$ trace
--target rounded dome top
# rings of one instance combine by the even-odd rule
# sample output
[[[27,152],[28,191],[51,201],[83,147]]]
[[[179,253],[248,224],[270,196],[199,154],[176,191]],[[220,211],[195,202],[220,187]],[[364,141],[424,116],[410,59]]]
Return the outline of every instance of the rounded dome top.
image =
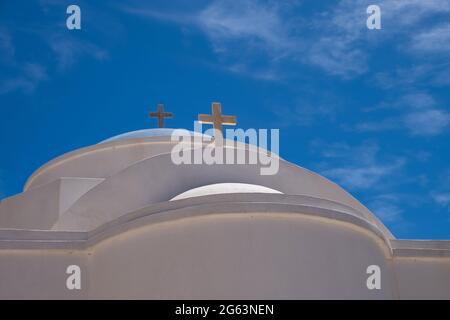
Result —
[[[277,192],[288,196],[297,195],[330,202],[339,209],[343,206],[351,208],[352,214],[376,225],[391,238],[390,234],[371,212],[344,190],[330,181],[306,169],[297,166],[282,159],[278,160],[278,171],[272,175],[261,175],[262,163],[231,165],[212,165],[203,161],[194,165],[177,165],[172,158],[175,141],[171,139],[173,134],[180,136],[186,134],[204,136],[200,133],[181,129],[160,128],[139,130],[115,136],[97,144],[69,152],[50,161],[34,172],[27,181],[23,191],[40,187],[49,188],[62,188],[66,190],[81,190],[95,185],[79,198],[70,208],[76,213],[76,219],[81,216],[89,217],[93,213],[104,215],[102,219],[147,206],[151,204],[201,196],[239,193],[256,194],[267,193],[272,198]],[[192,141],[197,147],[203,145],[205,138],[201,141]],[[86,224],[90,223],[97,220],[87,219]],[[243,146],[233,146],[234,150]]]
[[[259,185],[243,183],[218,183],[216,184],[212,184],[191,189],[180,194],[175,197],[173,197],[170,201],[202,196],[208,195],[219,194],[242,193],[269,193],[282,194],[282,192],[274,189]]]
[[[26,190],[32,186],[42,185],[63,177],[103,178],[107,177],[130,164],[158,154],[170,152],[173,146],[172,135],[181,136],[185,135],[202,137],[202,140],[209,141],[212,137],[209,135],[184,129],[162,128],[153,128],[133,131],[120,134],[107,139],[90,146],[75,150],[62,155],[46,163],[33,173],[27,181],[23,189]],[[114,148],[117,144],[123,147],[118,149]],[[140,150],[136,152],[129,151],[136,149]]]
[[[142,138],[162,136],[171,136],[173,132],[178,129],[166,128],[154,128],[152,129],[145,129],[128,132],[118,135],[112,137],[102,141],[98,144],[104,143],[131,139]],[[193,134],[197,134],[199,133],[191,132],[189,133]]]

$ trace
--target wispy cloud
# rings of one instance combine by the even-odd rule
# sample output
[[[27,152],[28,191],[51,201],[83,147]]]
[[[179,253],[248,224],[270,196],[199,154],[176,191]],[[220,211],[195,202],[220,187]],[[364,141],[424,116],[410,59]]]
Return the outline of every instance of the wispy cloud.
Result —
[[[255,48],[262,49],[272,54],[283,54],[293,46],[292,40],[289,36],[289,30],[280,13],[281,5],[274,2],[250,0],[235,2],[220,0],[216,0],[211,2],[205,7],[194,12],[185,13],[179,12],[171,12],[167,13],[154,10],[150,8],[142,7],[135,8],[127,7],[123,8],[126,12],[154,19],[181,24],[188,24],[193,25],[199,28],[206,34],[213,44],[215,51],[220,53],[228,50],[228,45],[235,41],[244,41]]]
[[[323,69],[331,74],[340,76],[347,79],[359,75],[363,74],[369,69],[367,59],[367,54],[362,50],[357,48],[344,39],[329,37],[327,38],[323,38],[313,44],[308,56],[311,63]]]
[[[439,107],[435,99],[427,93],[421,92],[407,93],[393,101],[382,102],[379,106],[366,111],[376,111],[382,109],[389,109],[400,114],[390,116],[381,120],[361,122],[355,125],[355,129],[360,132],[371,132],[393,130],[406,129],[411,135],[422,136],[434,136],[443,133],[450,124],[450,113],[444,109]]]
[[[420,109],[432,107],[436,105],[436,101],[433,96],[425,92],[411,92],[413,93],[408,93],[400,97],[393,105],[395,107],[403,108],[404,107],[409,108]]]
[[[410,209],[419,207],[424,203],[421,201],[417,201],[418,196],[411,194],[406,194],[391,192],[368,197],[367,207],[380,219],[391,228],[397,231],[405,231],[415,227],[414,222],[412,222],[406,214],[407,210],[412,210]]]
[[[406,48],[411,50],[400,50],[398,54],[410,53],[415,49],[429,52],[446,51],[449,42],[447,26],[429,30],[423,28],[434,28],[430,23],[424,23],[425,19],[450,12],[449,2],[445,0],[431,0],[427,1],[415,0],[404,1],[400,0],[382,0],[375,2],[367,0],[344,0],[333,6],[326,14],[321,15],[322,19],[315,23],[318,27],[315,34],[319,40],[314,44],[319,47],[316,54],[311,55],[311,61],[329,72],[345,77],[366,73],[369,69],[368,60],[372,50],[380,45],[390,41],[395,37],[405,40],[396,45],[401,49]],[[382,15],[382,29],[379,33],[366,30],[365,22],[367,17],[365,10],[369,4],[376,4],[380,6]],[[421,42],[424,46],[420,50]],[[388,29],[389,33],[383,32]],[[419,34],[417,28],[421,29]]]
[[[85,40],[84,41],[78,40],[66,34],[67,35],[54,35],[51,39],[49,43],[50,48],[52,49],[56,56],[59,70],[64,70],[72,67],[75,63],[77,61],[84,56],[91,57],[97,60],[102,61],[108,58],[109,56],[108,52],[96,45]]]
[[[26,63],[21,69],[20,74],[12,78],[4,79],[0,82],[0,94],[4,94],[13,91],[17,90],[21,90],[26,93],[30,93],[34,91],[38,84],[48,78],[46,70],[42,65],[35,63]]]
[[[277,81],[281,80],[281,75],[277,71],[270,68],[250,68],[247,64],[239,63],[240,64],[235,64],[224,66],[222,66],[222,69],[235,74],[244,75],[250,78],[253,78],[261,80],[273,81]]]
[[[450,23],[440,25],[432,28],[432,29],[413,35],[409,47],[412,51],[413,49],[415,53],[434,54],[445,54],[448,56],[450,53]]]
[[[16,55],[16,49],[14,45],[12,36],[10,32],[7,28],[0,26],[0,65],[4,71],[0,75],[0,95],[18,90],[28,94],[34,91],[37,86],[43,81],[47,80],[48,78],[46,67],[39,63],[27,61],[19,61]]]
[[[412,191],[404,192],[399,187],[405,183],[416,186],[426,180],[426,175],[414,176],[406,174],[407,157],[400,155],[387,155],[375,141],[366,141],[361,144],[354,145],[344,142],[327,143],[321,140],[313,140],[309,149],[320,156],[317,167],[320,173],[353,192],[359,192],[368,208],[384,222],[397,230],[409,229],[412,225],[404,215],[406,208],[416,208],[423,205],[424,199],[415,195]]]
[[[355,166],[357,165],[330,169],[323,171],[324,175],[336,180],[344,186],[353,190],[358,189],[364,189],[371,188],[383,178],[387,177],[389,175],[395,170],[401,167],[404,163],[404,161],[399,160],[392,164],[387,164],[383,165],[374,163],[369,165]]]
[[[382,37],[376,37],[380,33],[368,31],[365,23],[367,18],[366,7],[374,2],[367,0],[343,0],[309,16],[307,21],[299,15],[295,16],[291,12],[301,12],[303,3],[296,1],[279,2],[256,0],[247,0],[236,2],[221,0],[215,0],[208,3],[205,7],[194,9],[187,13],[181,11],[175,12],[163,12],[148,7],[125,7],[126,12],[172,23],[193,26],[203,32],[209,39],[215,52],[231,65],[249,64],[246,68],[238,67],[235,71],[244,70],[246,74],[255,57],[265,56],[266,68],[277,69],[277,64],[284,61],[315,66],[330,74],[347,79],[367,73],[370,69],[370,62],[373,49],[379,45],[392,40],[394,36],[401,35],[402,42],[397,45],[399,54],[412,53],[420,51],[435,52],[447,51],[448,43],[448,25],[436,27],[432,24],[422,22],[433,16],[440,15],[450,12],[450,6],[447,0],[430,0],[426,1],[416,0],[403,1],[399,0],[381,0],[376,3],[381,7],[383,28],[388,29],[389,33],[381,31]]]
[[[379,159],[379,154],[380,148],[377,143],[367,142],[359,146],[351,146],[346,143],[341,143],[327,144],[320,141],[314,141],[312,144],[313,149],[320,151],[325,160],[322,164],[321,173],[349,189],[354,190],[368,189],[378,185],[382,184],[383,180],[400,170],[407,161],[402,157],[393,157],[383,160]]]
[[[440,66],[437,66],[429,64],[420,64],[410,67],[398,67],[391,70],[376,72],[373,78],[373,81],[375,85],[383,89],[390,89],[402,87],[403,88],[409,88],[414,87],[415,83],[421,81],[428,80],[431,74],[435,73]]]
[[[433,184],[434,190],[431,191],[430,194],[431,199],[441,208],[448,209],[450,213],[450,169],[448,168],[443,170],[439,170],[439,175],[437,181]]]
[[[270,109],[275,116],[276,125],[280,127],[297,126],[309,126],[314,125],[316,121],[331,120],[335,117],[337,106],[325,101],[316,101],[315,104],[303,101],[295,103],[293,107],[278,105]]]
[[[221,0],[210,1],[206,6],[186,12],[162,12],[147,7],[125,7],[123,11],[144,17],[196,28],[204,34],[210,42],[213,51],[218,57],[220,66],[226,66],[224,70],[264,80],[279,80],[281,75],[278,71],[278,64],[286,60],[292,60],[302,45],[301,39],[294,36],[291,21],[286,14],[287,9],[296,5],[292,2],[284,2],[247,0],[236,2]]]
[[[432,197],[435,202],[442,206],[449,206],[450,204],[450,192],[446,192],[448,193],[436,193],[432,194]]]
[[[160,12],[147,7],[123,7],[124,11],[132,14],[176,24],[193,27],[201,31],[210,41],[213,50],[218,56],[223,70],[265,80],[279,80],[281,76],[277,72],[277,63],[288,57],[292,58],[293,52],[298,51],[299,41],[291,35],[291,27],[281,12],[292,4],[269,1],[246,0],[238,2],[216,0],[209,3],[204,7],[188,13],[184,12]]]
[[[6,28],[0,26],[0,62],[5,63],[12,63],[14,62],[15,50],[14,46],[12,42],[12,38],[10,34],[6,29]]]
[[[430,194],[435,203],[442,208],[444,208],[450,211],[450,192],[434,192]]]
[[[434,109],[429,110],[412,112],[406,115],[404,119],[404,123],[405,125],[413,135],[423,135],[430,136],[439,134],[443,132],[445,128],[447,128],[450,123],[450,114],[444,110]]]
[[[388,118],[383,120],[375,121],[368,121],[359,123],[355,125],[355,130],[359,132],[376,132],[399,129],[399,119],[397,118]]]
[[[395,223],[400,221],[403,219],[402,215],[404,211],[399,204],[396,203],[396,199],[389,198],[383,197],[378,197],[368,203],[368,207],[385,223]]]
[[[253,45],[268,51],[276,55],[284,55],[292,46],[292,42],[288,35],[288,30],[281,17],[279,12],[279,8],[274,3],[265,5],[256,1],[231,2],[227,1],[216,1],[200,12],[197,18],[198,24],[214,43],[216,50],[221,51],[226,50],[223,45],[223,41],[232,41],[238,39],[245,39],[253,43]]]
[[[38,84],[48,78],[47,72],[45,67],[38,63],[32,62],[18,62],[16,56],[16,48],[14,47],[12,37],[9,31],[5,27],[0,27],[0,65],[3,66],[3,74],[0,75],[0,95],[19,90],[26,93],[30,93],[34,91]]]
[[[87,57],[102,61],[109,57],[108,51],[82,37],[75,32],[71,32],[65,29],[61,24],[58,17],[58,22],[51,21],[40,29],[32,28],[14,28],[14,38],[10,29],[4,26],[0,26],[0,65],[2,68],[2,74],[0,74],[0,95],[17,91],[29,94],[33,92],[42,82],[51,78],[51,71],[56,67],[60,72],[68,69],[81,59]],[[54,54],[55,58],[49,62],[39,58],[39,54],[35,54],[36,58],[33,60],[27,59],[23,53],[25,46],[16,47],[14,39],[19,37],[32,39],[31,43],[35,41],[41,44],[41,51],[46,51]],[[61,8],[65,8],[61,3],[53,0],[51,1],[41,1],[41,10],[47,11],[54,6]]]
[[[355,125],[355,129],[360,132],[375,132],[397,130],[405,128],[411,135],[420,136],[435,136],[444,132],[450,124],[450,113],[441,109],[431,109],[429,110],[425,110],[410,112],[400,116],[392,117],[377,121],[363,122]]]

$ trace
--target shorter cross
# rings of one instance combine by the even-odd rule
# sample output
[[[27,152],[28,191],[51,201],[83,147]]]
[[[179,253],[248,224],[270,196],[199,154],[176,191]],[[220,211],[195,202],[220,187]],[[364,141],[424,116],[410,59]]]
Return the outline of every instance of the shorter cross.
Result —
[[[164,126],[164,118],[173,118],[173,113],[171,112],[164,112],[164,105],[162,104],[158,104],[158,111],[156,112],[150,112],[149,115],[150,118],[158,118],[158,126],[159,128],[163,128]]]
[[[212,115],[199,114],[198,117],[198,121],[201,123],[209,124],[213,124],[213,128],[217,130],[222,136],[222,125],[236,125],[237,121],[236,120],[236,116],[230,116],[222,115],[221,110],[221,104],[217,102],[213,102],[212,105]],[[215,137],[216,139],[219,137]]]

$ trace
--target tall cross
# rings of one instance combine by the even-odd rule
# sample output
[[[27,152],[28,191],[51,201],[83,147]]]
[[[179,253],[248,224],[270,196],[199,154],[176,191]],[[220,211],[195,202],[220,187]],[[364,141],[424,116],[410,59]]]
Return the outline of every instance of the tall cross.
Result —
[[[164,118],[173,118],[173,113],[171,112],[164,112],[164,108],[163,104],[158,104],[158,111],[156,112],[150,112],[149,115],[150,118],[158,118],[158,126],[159,128],[163,128],[164,126]]]
[[[213,124],[213,128],[217,130],[222,134],[222,125],[236,125],[236,116],[230,116],[222,115],[221,110],[221,104],[217,102],[213,102],[212,105],[212,115],[199,114],[198,117],[198,121],[201,123],[209,124]]]

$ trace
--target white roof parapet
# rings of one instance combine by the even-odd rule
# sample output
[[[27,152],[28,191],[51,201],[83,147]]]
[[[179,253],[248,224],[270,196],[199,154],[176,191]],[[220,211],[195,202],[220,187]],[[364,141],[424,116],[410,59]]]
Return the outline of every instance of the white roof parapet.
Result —
[[[375,225],[360,215],[355,209],[336,202],[306,196],[275,194],[236,193],[234,194],[220,194],[196,197],[158,203],[129,213],[87,232],[77,231],[64,231],[10,230],[0,230],[0,248],[7,249],[20,249],[35,248],[58,249],[66,248],[77,249],[83,249],[112,236],[143,225],[187,218],[192,218],[206,215],[225,214],[240,214],[245,215],[250,213],[259,214],[298,214],[312,218],[323,219],[332,223],[345,223],[364,229],[381,240],[389,248],[389,237]]]

